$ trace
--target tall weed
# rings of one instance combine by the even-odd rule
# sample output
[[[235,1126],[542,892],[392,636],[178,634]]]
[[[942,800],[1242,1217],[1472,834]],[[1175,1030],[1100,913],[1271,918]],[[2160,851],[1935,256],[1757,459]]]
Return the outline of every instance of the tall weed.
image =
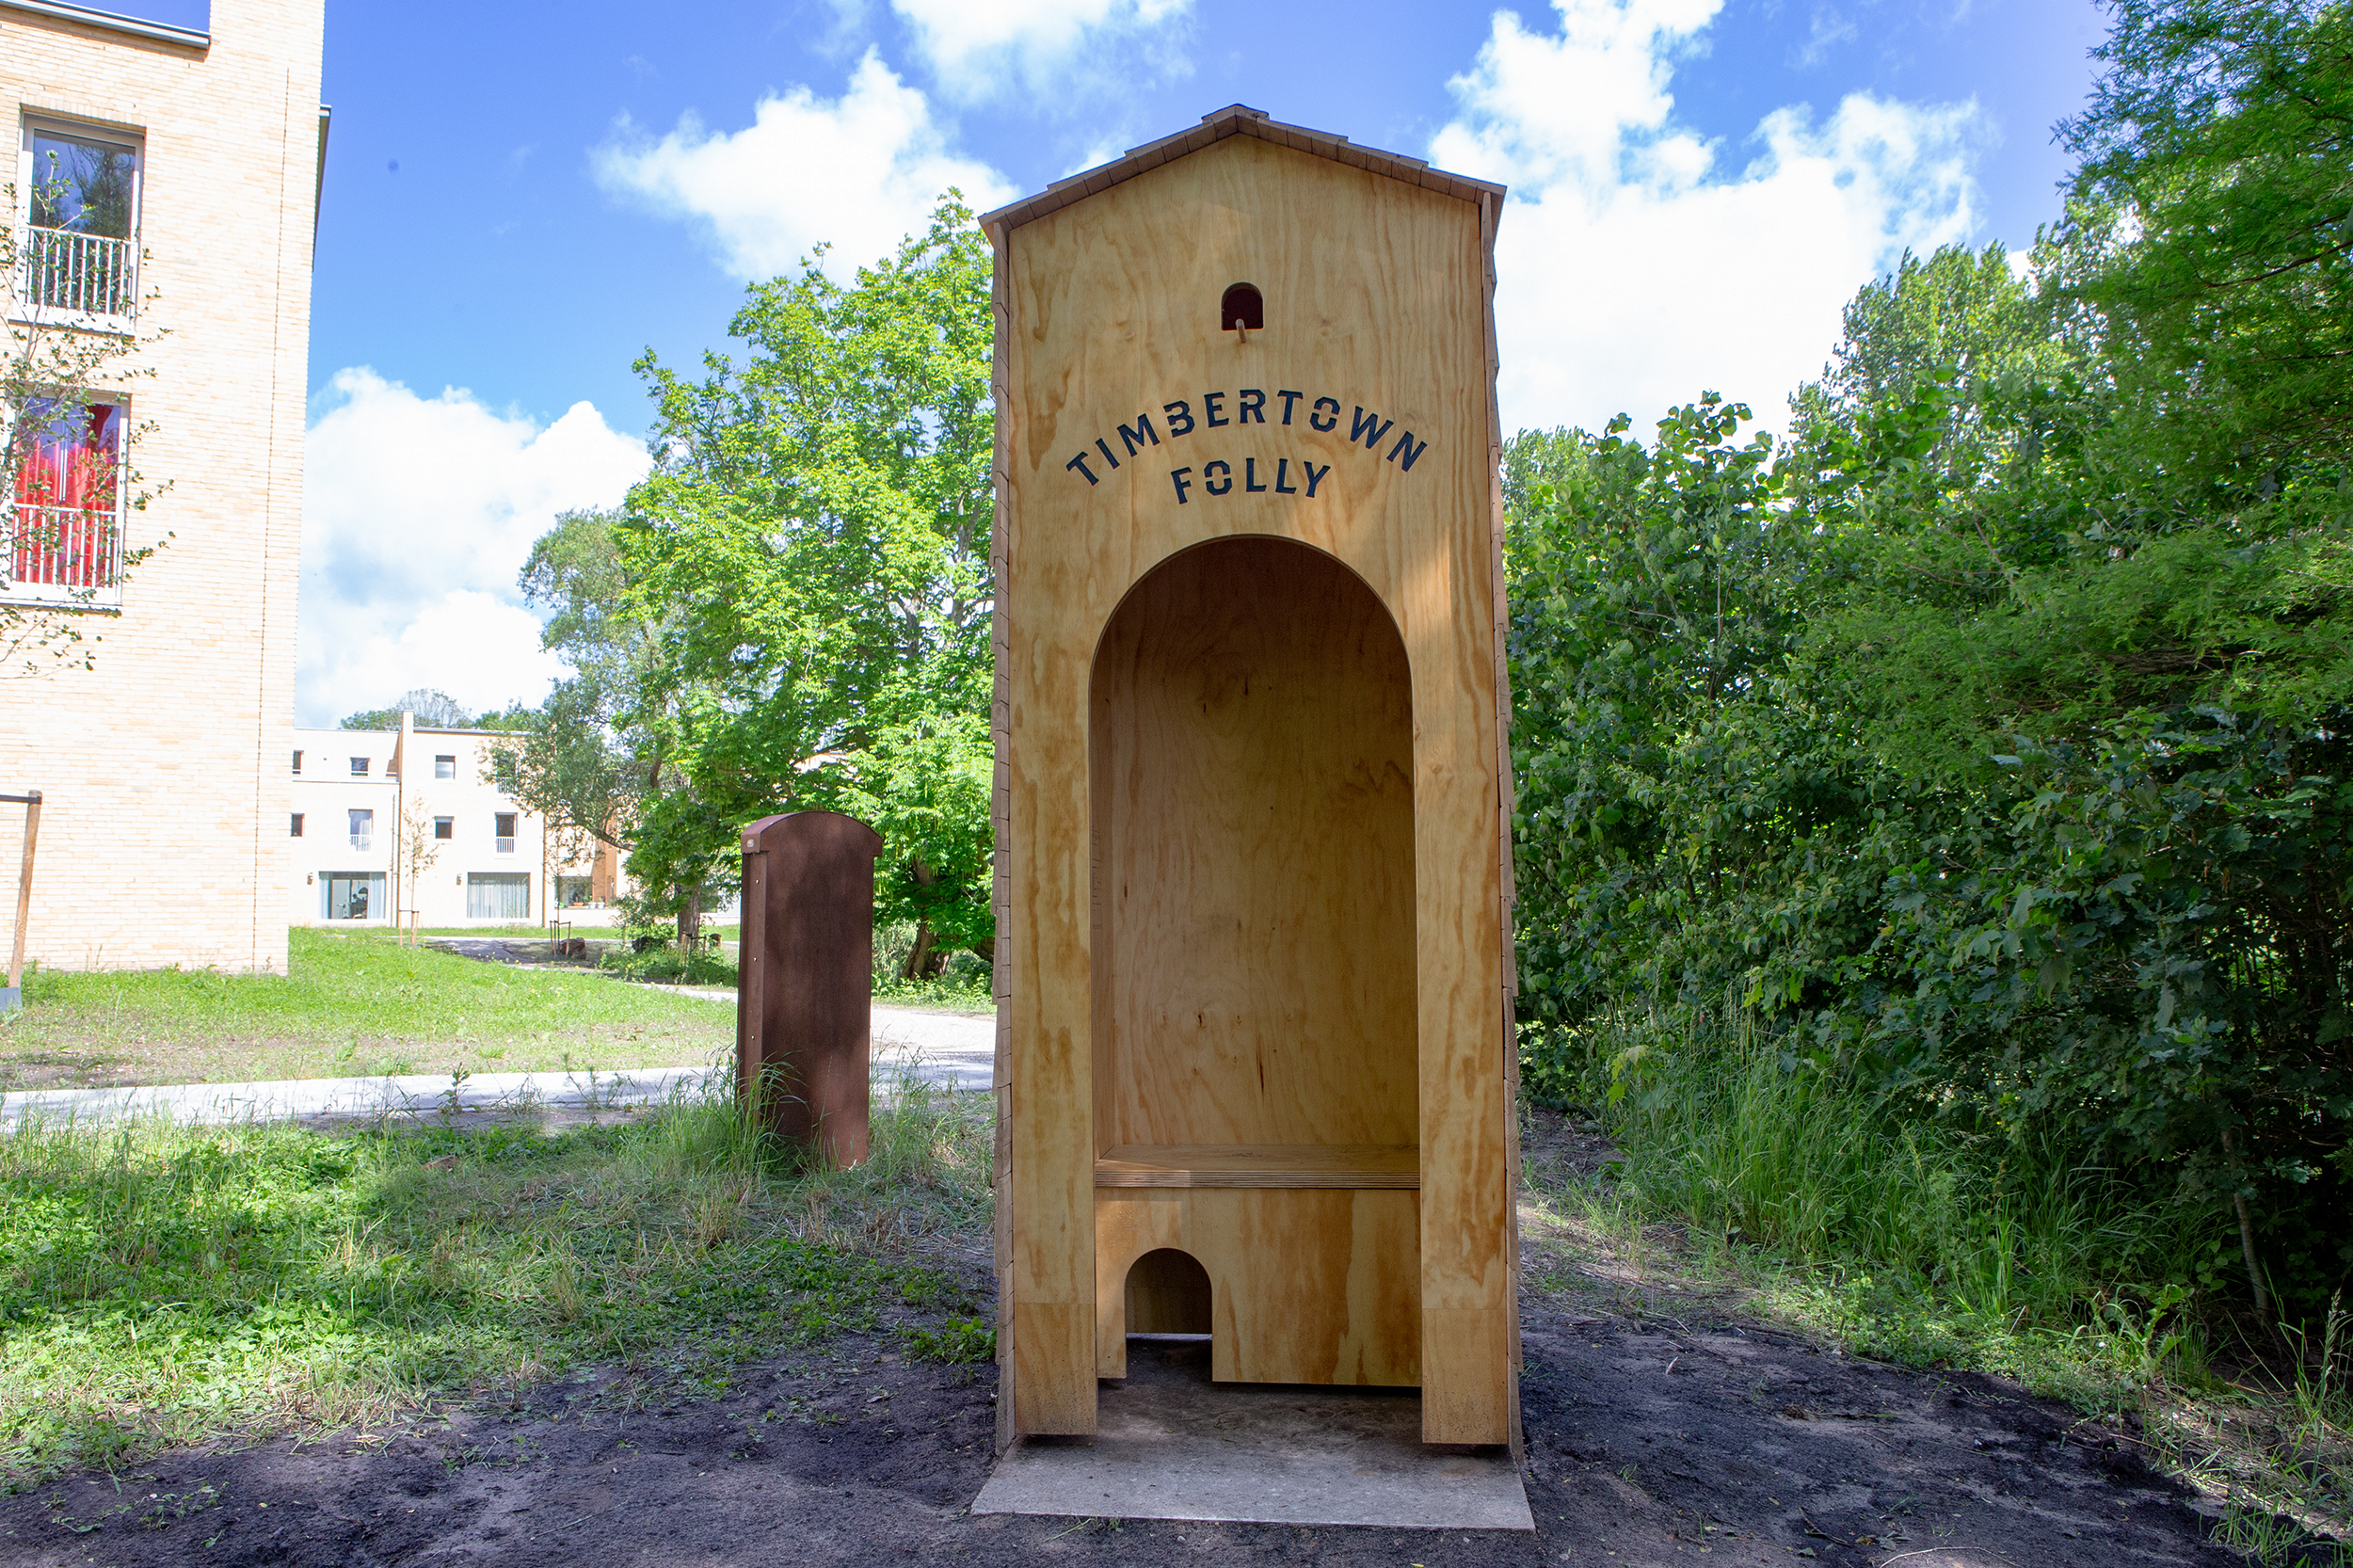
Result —
[[[526,1126],[326,1135],[281,1124],[225,1127],[25,1125],[0,1142],[0,1484],[163,1444],[379,1419],[443,1391],[541,1380],[586,1361],[649,1367],[701,1387],[724,1382],[734,1362],[837,1332],[887,1329],[908,1305],[974,1314],[969,1274],[941,1266],[986,1235],[991,1124],[987,1099],[904,1080],[873,1104],[872,1159],[855,1170],[804,1170],[739,1111],[728,1091],[679,1098],[636,1122],[545,1134]]]
[[[1873,1272],[1989,1321],[2053,1327],[2093,1321],[2123,1283],[2167,1279],[2185,1242],[2176,1218],[2133,1201],[2117,1184],[2027,1143],[1997,1141],[1883,1113],[1869,1096],[1745,1032],[1659,1016],[1620,1015],[1550,1042],[1548,1083],[1593,1104],[1620,1144],[1619,1186],[1631,1201],[1735,1243],[1758,1246],[1802,1263]],[[2137,1292],[2147,1303],[2162,1292],[2153,1285]]]

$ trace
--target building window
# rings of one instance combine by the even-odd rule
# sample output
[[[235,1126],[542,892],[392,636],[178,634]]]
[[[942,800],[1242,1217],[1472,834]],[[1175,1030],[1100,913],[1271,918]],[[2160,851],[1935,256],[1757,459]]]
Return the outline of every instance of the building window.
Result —
[[[302,771],[302,763],[304,753],[302,749],[297,748],[292,752],[293,760],[292,771],[298,776]]]
[[[370,770],[370,759],[366,757],[352,757],[349,760],[349,771],[353,776],[366,776]]]
[[[555,879],[555,901],[559,906],[568,908],[583,908],[590,905],[594,898],[593,878],[587,875],[558,875]]]
[[[517,813],[495,813],[494,818],[494,831],[497,854],[511,854],[515,852]]]
[[[440,840],[454,840],[454,818],[445,816],[434,818],[433,828],[433,837]]]
[[[132,318],[137,308],[139,147],[118,135],[27,121],[18,166],[19,208],[10,217],[23,226],[17,279],[13,280],[15,303],[86,317]]]
[[[385,873],[378,872],[329,872],[322,878],[322,918],[331,920],[363,920],[389,913],[385,901]]]
[[[372,848],[373,824],[374,813],[372,809],[351,809],[348,813],[349,847],[356,850],[366,850]]]
[[[0,588],[9,599],[120,604],[123,440],[128,410],[121,404],[40,397],[24,405],[29,439],[24,444],[5,524],[5,554],[0,554]]]
[[[290,838],[300,838],[304,836],[304,813],[290,813]]]
[[[434,761],[434,777],[440,779],[454,779],[456,776],[456,757],[452,755],[436,755]]]
[[[469,873],[467,913],[469,919],[527,920],[530,914],[530,877],[528,873]]]

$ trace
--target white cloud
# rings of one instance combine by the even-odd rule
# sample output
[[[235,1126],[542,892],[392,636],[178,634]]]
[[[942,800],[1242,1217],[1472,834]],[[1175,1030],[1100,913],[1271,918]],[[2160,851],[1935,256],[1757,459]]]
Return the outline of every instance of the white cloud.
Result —
[[[1065,178],[1111,163],[1121,157],[1134,141],[1132,137],[1096,136],[1087,147],[1057,178]]]
[[[978,101],[1019,92],[1052,94],[1034,105],[1051,108],[1080,89],[1094,91],[1132,84],[1142,75],[1162,80],[1190,70],[1181,49],[1182,24],[1190,15],[1192,0],[891,0],[943,89],[960,100]]]
[[[475,711],[539,699],[562,665],[538,647],[539,617],[524,606],[516,579],[533,542],[565,509],[615,504],[648,466],[643,442],[616,431],[584,401],[544,428],[530,419],[496,413],[461,389],[426,399],[361,367],[338,371],[328,387],[328,407],[308,430],[297,692],[298,722],[330,725],[346,712],[383,705],[412,687],[438,687]]]
[[[870,50],[838,99],[823,100],[803,87],[759,103],[751,125],[736,132],[712,132],[691,112],[659,140],[647,139],[624,120],[615,140],[591,153],[596,177],[607,189],[646,201],[657,211],[706,225],[727,269],[747,280],[789,273],[821,242],[833,242],[827,266],[839,275],[893,252],[904,236],[920,231],[942,191],[954,185],[976,209],[995,206],[1017,194],[1010,183],[986,164],[956,154],[921,91],[905,84]]]
[[[1722,0],[1558,0],[1560,34],[1530,33],[1514,13],[1499,13],[1472,70],[1453,81],[1458,117],[1433,138],[1431,156],[1441,167],[1508,182],[1513,186],[1497,238],[1502,403],[1506,425],[1600,424],[1617,411],[1632,412],[1640,434],[1668,408],[1711,390],[1751,404],[1766,424],[1785,424],[1786,394],[1821,370],[1840,332],[1842,304],[1901,252],[1967,238],[1975,223],[1970,160],[1981,128],[1975,104],[1919,105],[1853,94],[1820,124],[1802,106],[1776,109],[1756,129],[1761,150],[1745,168],[1725,172],[1717,148],[1675,123],[1669,86],[1674,52],[1712,21]]]
[[[1818,7],[1811,13],[1808,42],[1796,54],[1796,62],[1802,69],[1811,69],[1822,63],[1837,46],[1853,41],[1859,35],[1859,28],[1854,22],[1825,7]]]

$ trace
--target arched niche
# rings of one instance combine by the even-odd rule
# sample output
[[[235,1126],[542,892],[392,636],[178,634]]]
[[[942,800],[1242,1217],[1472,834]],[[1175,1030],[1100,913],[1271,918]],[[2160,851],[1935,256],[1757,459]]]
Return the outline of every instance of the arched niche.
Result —
[[[1242,536],[1206,542],[1170,556],[1137,583],[1109,619],[1094,656],[1090,685],[1093,1040],[1096,1156],[1143,1167],[1114,1179],[1154,1185],[1153,1166],[1211,1173],[1186,1178],[1228,1186],[1359,1185],[1286,1179],[1285,1173],[1381,1168],[1407,1186],[1418,1139],[1412,693],[1406,652],[1395,624],[1372,589],[1334,557],[1290,539]]]

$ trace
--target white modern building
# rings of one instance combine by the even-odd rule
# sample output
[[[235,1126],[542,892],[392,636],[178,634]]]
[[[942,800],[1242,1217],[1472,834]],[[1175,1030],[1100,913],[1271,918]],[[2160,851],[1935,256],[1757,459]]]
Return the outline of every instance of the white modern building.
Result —
[[[552,917],[588,925],[612,923],[619,857],[608,845],[568,842],[502,787],[502,734],[485,730],[418,728],[406,712],[397,730],[294,729],[287,823],[293,871],[287,916],[296,924],[362,924],[433,927],[545,925]]]

